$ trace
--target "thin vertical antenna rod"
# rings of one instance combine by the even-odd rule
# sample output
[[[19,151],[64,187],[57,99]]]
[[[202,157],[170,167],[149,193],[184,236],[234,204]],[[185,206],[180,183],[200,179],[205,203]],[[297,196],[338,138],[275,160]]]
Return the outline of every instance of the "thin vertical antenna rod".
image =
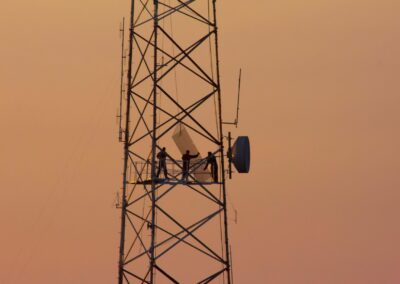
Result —
[[[132,62],[133,40],[134,32],[133,34],[134,18],[134,0],[131,0],[130,26],[129,41],[128,69],[127,78],[127,101],[126,105],[125,126],[124,156],[123,180],[122,193],[121,221],[120,243],[119,264],[118,283],[123,284],[124,274],[124,270],[125,256],[124,252],[125,248],[125,229],[127,206],[126,194],[127,184],[127,173],[129,154],[129,137],[130,133],[129,129],[130,113],[130,98],[132,90]]]
[[[240,69],[239,73],[238,88],[237,105],[237,111],[236,116],[235,123],[236,129],[239,121],[239,112],[240,98],[241,82],[241,78],[242,70]]]
[[[241,76],[242,72],[241,67],[239,71],[238,86],[237,101],[236,116],[233,122],[222,122],[222,124],[233,125],[237,128],[239,120],[239,113],[240,101],[241,83]]]
[[[125,57],[124,52],[124,44],[125,24],[125,18],[123,18],[122,25],[122,27],[120,29],[122,41],[121,48],[121,71],[120,90],[120,101],[118,119],[119,117],[119,142],[122,142],[123,131],[122,126],[122,107],[123,95],[124,91],[123,87],[124,79],[123,81],[124,73],[124,61]]]

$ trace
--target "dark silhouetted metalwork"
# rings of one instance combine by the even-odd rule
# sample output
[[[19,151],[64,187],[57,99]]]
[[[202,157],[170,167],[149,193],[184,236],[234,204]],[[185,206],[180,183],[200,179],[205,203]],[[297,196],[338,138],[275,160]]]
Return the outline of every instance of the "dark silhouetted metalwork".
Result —
[[[121,201],[121,227],[118,283],[198,283],[203,284],[221,280],[225,283],[231,284],[232,280],[228,230],[224,145],[217,27],[216,0],[131,0],[127,73],[124,78],[126,89],[121,101],[120,119],[125,121],[124,129],[120,123],[121,139],[124,145],[123,179]],[[178,127],[184,127],[204,152],[211,151],[211,156],[188,159],[178,160],[173,152],[173,142],[171,136]],[[173,20],[185,28],[186,34],[173,33]],[[184,96],[178,97],[178,85],[173,88],[174,77],[176,82],[183,84]],[[212,126],[208,119],[215,114],[216,125]],[[211,164],[211,172],[205,172],[206,164]],[[159,179],[160,171],[164,171],[165,179]],[[177,74],[182,74],[181,80],[176,80]]]

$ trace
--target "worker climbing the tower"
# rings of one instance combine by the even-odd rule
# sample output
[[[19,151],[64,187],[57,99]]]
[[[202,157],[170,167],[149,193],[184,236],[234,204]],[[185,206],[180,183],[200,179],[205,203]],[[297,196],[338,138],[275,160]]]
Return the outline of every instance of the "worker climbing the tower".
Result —
[[[182,181],[183,181],[187,182],[188,180],[189,175],[190,161],[193,158],[197,158],[199,155],[199,153],[195,154],[197,155],[190,155],[190,151],[188,149],[184,155],[183,153],[182,159],[183,163],[182,174]]]
[[[158,179],[161,171],[162,170],[163,170],[165,179],[168,179],[168,174],[166,164],[166,160],[167,156],[166,149],[164,146],[158,154],[157,153],[158,162],[159,160],[158,166],[157,177]]]
[[[212,152],[208,152],[208,156],[206,158],[206,164],[204,168],[205,171],[208,167],[209,164],[211,167],[211,174],[214,181],[214,182],[218,182],[218,164],[215,156]]]

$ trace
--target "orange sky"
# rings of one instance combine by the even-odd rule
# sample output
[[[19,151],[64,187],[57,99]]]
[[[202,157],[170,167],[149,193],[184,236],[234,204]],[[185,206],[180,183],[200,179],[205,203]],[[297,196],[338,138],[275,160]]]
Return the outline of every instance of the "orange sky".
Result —
[[[235,283],[310,284],[397,284],[400,280],[400,228],[398,224],[400,197],[399,109],[400,39],[400,2],[387,0],[331,1],[319,0],[219,1],[222,77],[226,118],[233,117],[237,70],[243,68],[243,80],[240,129],[234,134],[250,135],[252,145],[252,174],[237,176],[229,185],[230,199],[238,211],[238,224],[230,223],[230,237],[233,249]],[[127,13],[128,1],[20,1],[2,0],[0,23],[0,229],[0,284],[41,283],[115,283],[117,273],[119,213],[113,206],[116,191],[121,186],[122,146],[117,141],[117,126],[115,118],[118,101],[120,43],[118,33],[120,18]]]

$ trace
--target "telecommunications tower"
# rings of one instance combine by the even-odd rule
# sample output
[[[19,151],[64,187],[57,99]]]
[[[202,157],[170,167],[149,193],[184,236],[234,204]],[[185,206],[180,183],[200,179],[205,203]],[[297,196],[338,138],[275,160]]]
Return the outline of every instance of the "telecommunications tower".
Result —
[[[125,36],[125,24],[121,28],[122,36],[121,100],[119,113],[120,131],[120,141],[124,144],[123,183],[118,206],[121,210],[121,223],[118,283],[201,283],[233,283],[230,246],[228,236],[227,198],[226,177],[231,175],[231,162],[239,172],[248,172],[250,155],[248,137],[239,137],[231,148],[231,136],[225,136],[223,128],[216,7],[216,0],[131,0],[129,27]]]

